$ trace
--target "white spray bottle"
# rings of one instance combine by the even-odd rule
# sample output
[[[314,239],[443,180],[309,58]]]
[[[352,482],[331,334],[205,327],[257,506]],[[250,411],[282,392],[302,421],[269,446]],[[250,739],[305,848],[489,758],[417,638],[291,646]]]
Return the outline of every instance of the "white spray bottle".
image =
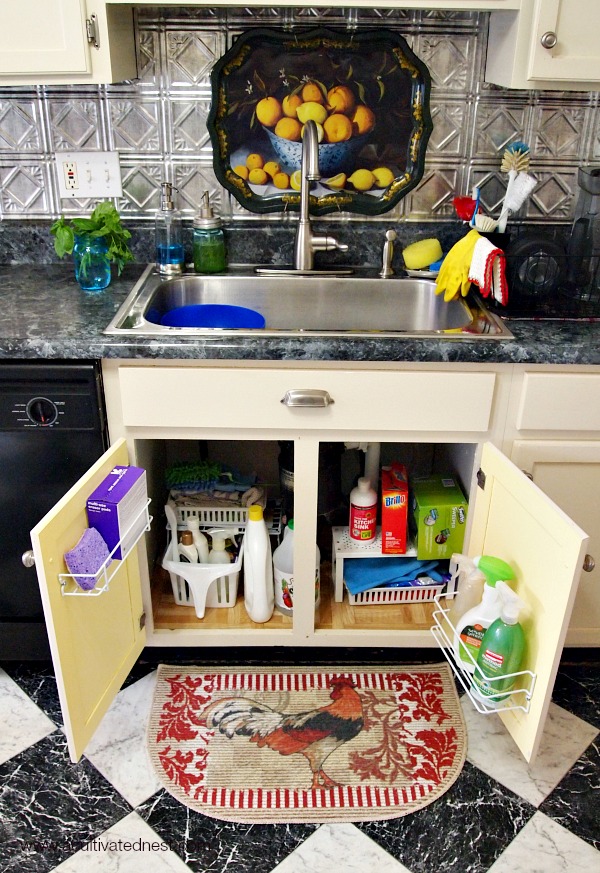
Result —
[[[213,564],[226,564],[231,562],[231,554],[225,550],[225,540],[227,535],[227,531],[222,529],[214,529],[207,532],[212,538],[212,548],[208,557],[208,563]]]
[[[483,594],[483,588],[486,578],[483,572],[477,568],[475,560],[463,554],[456,553],[451,556],[450,563],[450,573],[458,588],[450,603],[447,615],[449,622],[456,628],[462,616],[475,606],[481,602]]]

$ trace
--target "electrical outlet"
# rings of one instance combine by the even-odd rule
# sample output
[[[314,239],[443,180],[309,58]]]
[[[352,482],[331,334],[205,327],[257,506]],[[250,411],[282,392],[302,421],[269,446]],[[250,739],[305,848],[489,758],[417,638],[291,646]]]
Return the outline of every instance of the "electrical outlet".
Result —
[[[90,198],[106,198],[122,196],[122,187],[118,152],[61,152],[55,154],[60,199],[73,198],[83,199]]]
[[[73,190],[78,190],[79,186],[77,172],[77,164],[72,161],[64,161],[63,166],[65,185],[66,189],[70,191]]]

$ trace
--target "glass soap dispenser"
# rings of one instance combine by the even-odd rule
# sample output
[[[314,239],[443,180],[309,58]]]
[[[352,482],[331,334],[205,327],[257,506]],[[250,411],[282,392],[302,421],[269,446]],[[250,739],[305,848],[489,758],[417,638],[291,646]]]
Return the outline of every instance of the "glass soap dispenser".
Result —
[[[193,258],[195,272],[207,274],[223,272],[226,268],[226,258],[225,241],[220,217],[214,215],[209,200],[209,194],[206,190],[202,196],[200,213],[195,217],[193,224]]]
[[[173,200],[173,184],[164,181],[161,185],[161,209],[156,213],[155,225],[156,266],[160,274],[170,276],[182,274],[184,262],[184,252],[182,232],[182,222],[180,212],[175,208]]]

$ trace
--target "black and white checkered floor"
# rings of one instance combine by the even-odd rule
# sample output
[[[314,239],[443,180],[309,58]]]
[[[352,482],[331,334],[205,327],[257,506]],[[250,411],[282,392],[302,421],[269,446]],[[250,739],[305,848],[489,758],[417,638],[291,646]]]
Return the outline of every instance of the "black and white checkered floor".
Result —
[[[525,873],[567,873],[600,871],[600,664],[562,660],[541,753],[533,769],[527,767],[496,717],[481,716],[463,699],[468,731],[468,759],[458,780],[443,797],[417,813],[396,820],[354,825],[238,825],[208,818],[185,808],[160,788],[145,754],[145,731],[154,682],[154,664],[141,660],[105,718],[84,757],[76,766],[68,757],[51,665],[3,663],[0,675],[0,870],[24,873],[117,871],[121,873],[188,873],[193,870],[226,873],[330,873],[333,869],[350,873],[440,873]]]

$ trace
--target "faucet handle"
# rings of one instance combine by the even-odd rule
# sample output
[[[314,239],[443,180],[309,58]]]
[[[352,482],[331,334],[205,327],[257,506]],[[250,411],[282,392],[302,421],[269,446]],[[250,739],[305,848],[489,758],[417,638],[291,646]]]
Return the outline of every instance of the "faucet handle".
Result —
[[[397,238],[396,230],[390,229],[386,231],[382,259],[383,261],[381,270],[379,274],[381,278],[390,278],[394,273],[391,265],[394,251],[394,242]]]

